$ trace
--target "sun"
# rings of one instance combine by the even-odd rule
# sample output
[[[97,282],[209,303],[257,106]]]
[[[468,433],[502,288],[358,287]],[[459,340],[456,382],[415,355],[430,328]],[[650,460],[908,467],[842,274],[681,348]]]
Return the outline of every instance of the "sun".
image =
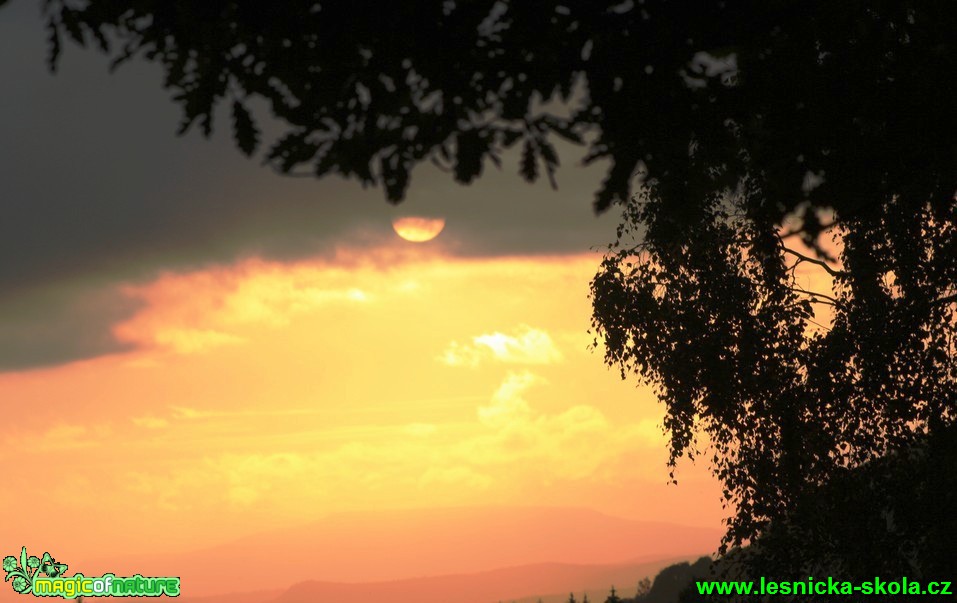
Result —
[[[408,241],[417,243],[430,241],[439,235],[442,231],[445,225],[445,220],[442,218],[432,218],[413,216],[408,216],[394,219],[392,224],[395,231],[400,237]]]

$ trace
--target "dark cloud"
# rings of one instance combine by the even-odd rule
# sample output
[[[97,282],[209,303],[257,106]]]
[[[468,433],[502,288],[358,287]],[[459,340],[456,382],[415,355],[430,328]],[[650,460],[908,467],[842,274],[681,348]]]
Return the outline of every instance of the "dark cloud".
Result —
[[[582,252],[611,240],[617,220],[613,214],[595,218],[590,203],[602,175],[602,166],[587,170],[567,166],[558,175],[560,191],[552,191],[544,181],[530,186],[519,179],[517,157],[507,157],[501,173],[492,168],[474,185],[463,188],[431,165],[415,171],[407,201],[395,209],[387,204],[381,190],[365,190],[353,182],[282,177],[237,153],[232,143],[226,115],[221,115],[212,141],[194,134],[176,138],[179,110],[161,88],[161,72],[156,66],[141,62],[127,65],[110,76],[106,57],[67,45],[57,74],[50,74],[45,67],[45,37],[36,3],[19,0],[0,10],[0,70],[5,83],[0,105],[0,299],[39,297],[61,282],[142,280],[162,269],[186,269],[254,254],[281,259],[321,254],[337,246],[360,246],[393,238],[389,222],[397,213],[436,215],[448,219],[442,243],[463,256]],[[74,358],[108,349],[107,343],[91,344],[90,329],[112,317],[85,320],[78,340],[58,341],[52,330],[24,347],[30,329],[43,330],[43,318],[10,315],[9,304],[0,303],[0,347],[4,350],[0,368]],[[80,318],[66,296],[46,305],[50,320],[70,334],[69,321]],[[565,163],[574,163],[578,150],[562,154]]]
[[[0,371],[44,367],[129,350],[130,346],[118,341],[112,336],[111,326],[133,315],[139,303],[129,299],[113,288],[90,283],[78,284],[74,283],[41,287],[19,295],[9,296],[0,303]]]

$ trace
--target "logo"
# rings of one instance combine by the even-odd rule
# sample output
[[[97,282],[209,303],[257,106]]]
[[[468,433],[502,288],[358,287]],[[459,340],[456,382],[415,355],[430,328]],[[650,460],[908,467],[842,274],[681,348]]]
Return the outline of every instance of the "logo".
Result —
[[[58,597],[69,599],[80,597],[137,596],[150,596],[154,597],[164,595],[175,597],[180,595],[180,577],[145,577],[139,574],[129,577],[121,577],[111,573],[88,577],[81,574],[66,576],[68,564],[57,562],[47,551],[40,557],[27,554],[26,547],[22,547],[19,558],[11,555],[3,558],[1,567],[6,573],[5,581],[10,582],[14,591],[21,594],[30,594],[41,597]]]

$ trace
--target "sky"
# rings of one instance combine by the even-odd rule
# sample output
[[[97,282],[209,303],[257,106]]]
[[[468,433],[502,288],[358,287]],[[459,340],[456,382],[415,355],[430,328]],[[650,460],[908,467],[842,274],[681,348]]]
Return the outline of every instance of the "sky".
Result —
[[[7,85],[0,99],[0,400],[5,413],[0,438],[7,487],[0,491],[4,509],[21,509],[36,520],[5,523],[3,550],[27,544],[96,553],[194,550],[271,529],[286,528],[339,512],[467,506],[576,506],[628,518],[721,527],[720,487],[702,466],[681,465],[676,486],[668,484],[666,441],[660,427],[663,410],[651,393],[604,366],[589,330],[588,284],[618,222],[614,211],[597,218],[590,207],[606,166],[576,167],[581,151],[562,146],[558,190],[521,181],[515,156],[466,188],[432,167],[415,171],[406,203],[387,205],[383,192],[344,180],[286,179],[235,151],[224,115],[210,141],[194,133],[175,137],[179,116],[155,65],[135,61],[110,76],[104,56],[68,45],[56,75],[45,69],[45,36],[35,2],[16,0],[0,11],[0,70]],[[408,215],[444,219],[444,228],[434,240],[415,244],[397,236],[392,222]]]

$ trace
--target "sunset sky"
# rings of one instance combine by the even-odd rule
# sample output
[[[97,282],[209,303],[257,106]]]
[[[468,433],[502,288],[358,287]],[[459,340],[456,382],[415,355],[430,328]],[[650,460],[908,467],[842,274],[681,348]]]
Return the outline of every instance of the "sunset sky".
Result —
[[[0,100],[0,157],[4,217],[0,222],[0,448],[4,462],[2,554],[23,546],[95,554],[190,551],[273,528],[290,527],[341,511],[464,506],[576,506],[629,518],[720,528],[720,489],[704,467],[680,466],[678,486],[668,485],[661,408],[651,393],[603,366],[601,350],[590,350],[588,283],[618,221],[613,212],[596,219],[590,205],[605,166],[575,167],[581,152],[564,146],[558,191],[520,181],[514,156],[467,188],[434,168],[415,172],[407,202],[395,209],[378,190],[363,190],[356,182],[283,178],[234,151],[224,115],[209,142],[194,133],[176,139],[179,109],[167,99],[157,67],[136,62],[109,76],[105,57],[69,46],[57,75],[46,71],[44,37],[36,3],[19,0],[0,12],[0,70],[8,85]],[[412,243],[397,236],[392,221],[411,215],[445,220],[443,231],[430,242]]]

